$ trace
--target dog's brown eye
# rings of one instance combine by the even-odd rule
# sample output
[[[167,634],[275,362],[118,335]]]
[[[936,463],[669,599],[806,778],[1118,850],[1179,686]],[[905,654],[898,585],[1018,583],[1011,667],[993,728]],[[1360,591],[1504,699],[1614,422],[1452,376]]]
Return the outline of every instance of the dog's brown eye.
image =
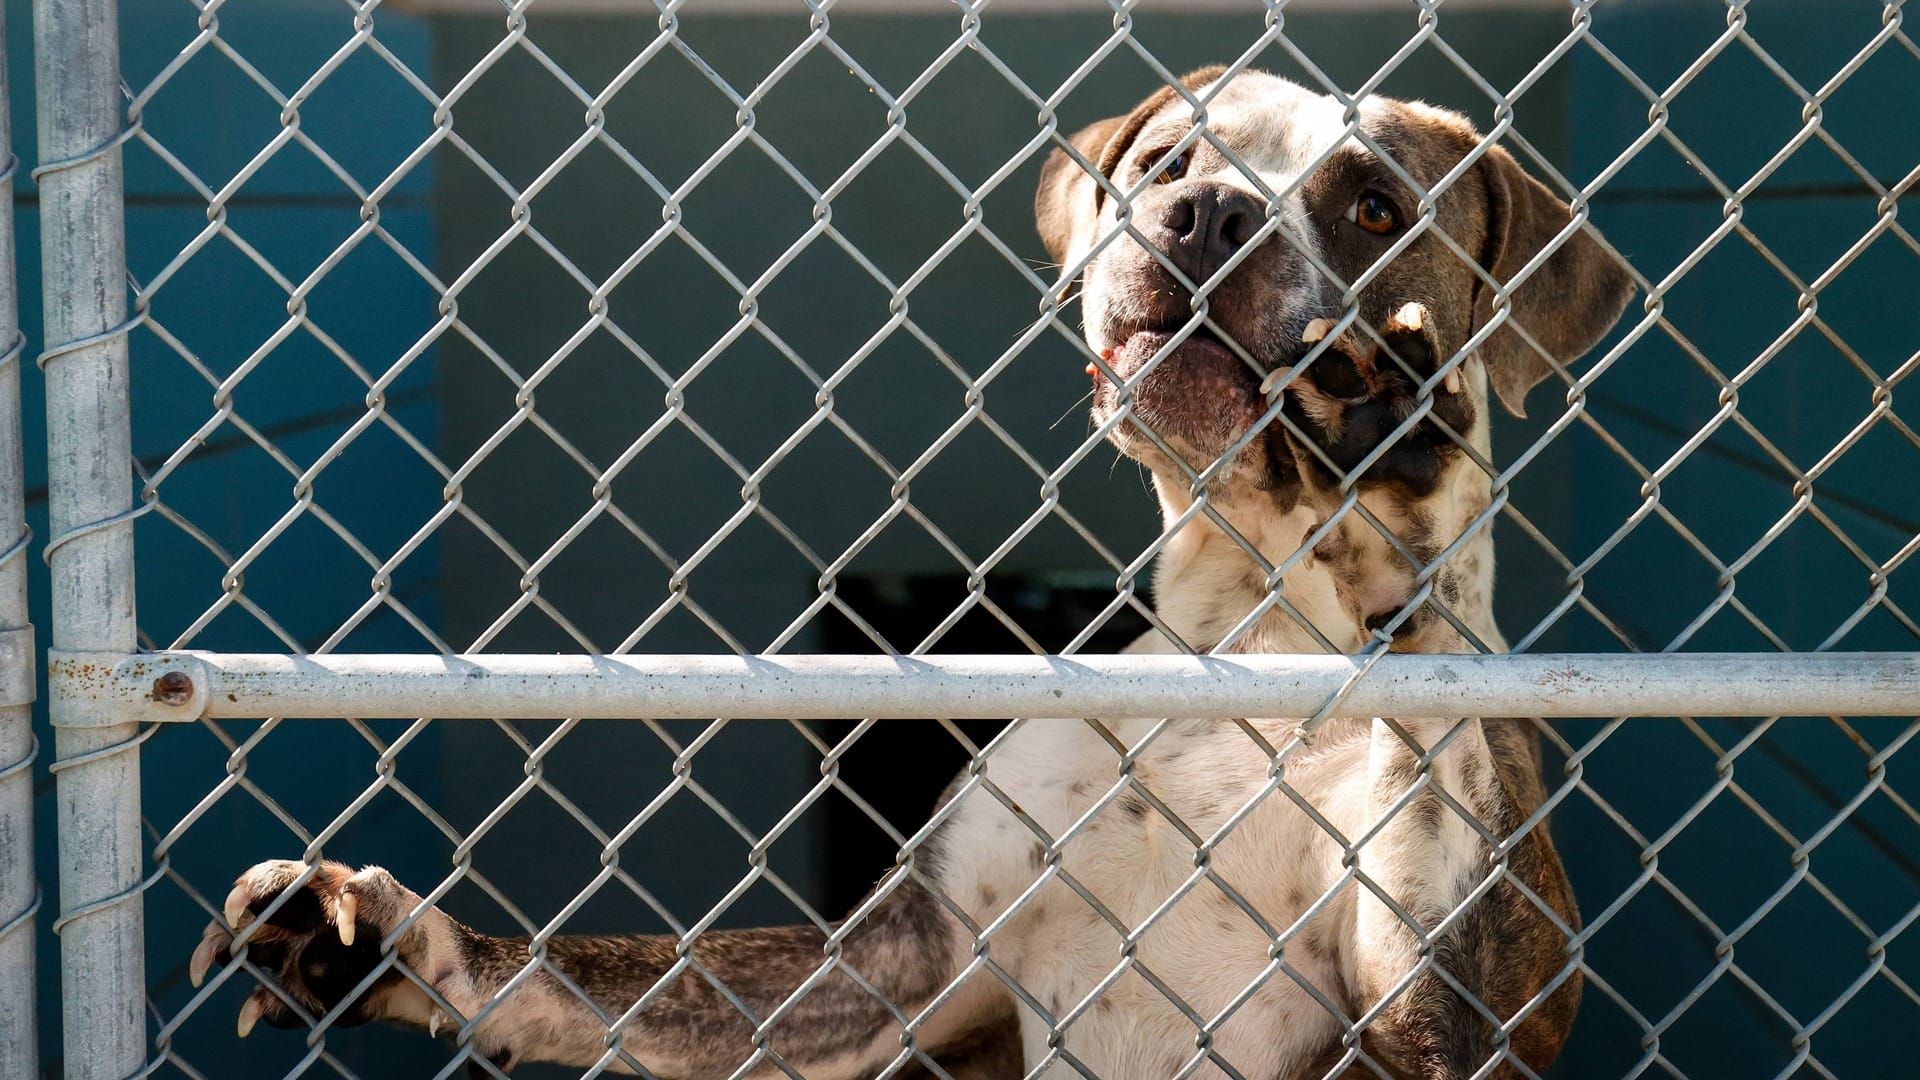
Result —
[[[1388,234],[1398,227],[1397,215],[1392,205],[1384,197],[1374,192],[1368,192],[1361,195],[1349,210],[1347,215],[1348,219],[1367,231],[1378,234]]]
[[[1181,178],[1186,174],[1190,161],[1190,152],[1181,152],[1172,159],[1156,179],[1156,183],[1170,183]]]

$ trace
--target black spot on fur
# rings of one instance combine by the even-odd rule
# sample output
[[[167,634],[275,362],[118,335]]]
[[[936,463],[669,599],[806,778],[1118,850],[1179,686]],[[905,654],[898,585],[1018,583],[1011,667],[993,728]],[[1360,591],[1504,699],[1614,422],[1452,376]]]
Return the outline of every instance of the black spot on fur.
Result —
[[[1424,832],[1433,833],[1439,829],[1443,815],[1449,812],[1438,797],[1430,794],[1420,797],[1406,807],[1402,812],[1413,816],[1415,825]]]
[[[1400,535],[1402,541],[1422,563],[1430,563],[1437,554],[1439,546],[1436,542],[1436,523],[1434,514],[1430,510],[1417,506],[1407,506],[1405,510],[1406,523]]]

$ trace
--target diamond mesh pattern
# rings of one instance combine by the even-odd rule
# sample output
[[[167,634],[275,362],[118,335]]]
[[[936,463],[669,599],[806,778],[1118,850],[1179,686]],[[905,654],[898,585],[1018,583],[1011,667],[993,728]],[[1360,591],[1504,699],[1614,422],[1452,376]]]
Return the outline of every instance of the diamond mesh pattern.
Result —
[[[138,16],[177,53],[128,79],[131,182],[144,632],[151,647],[286,651],[943,651],[987,633],[1023,651],[1075,653],[1154,617],[1147,571],[1168,540],[1199,517],[1237,536],[1206,495],[1221,462],[1193,473],[1194,508],[1161,529],[1111,465],[1107,425],[1079,431],[1054,371],[1094,362],[1029,237],[1033,172],[1081,118],[1179,76],[1180,18],[1128,4],[1044,29],[1074,44],[1068,69],[1033,62],[1038,23],[958,2],[929,53],[811,1],[778,20],[702,21],[693,3],[609,25],[610,50],[523,2],[488,17],[415,23],[372,2],[302,10],[283,45],[271,11],[195,0]],[[1562,372],[1528,426],[1502,430],[1491,506],[1469,529],[1499,531],[1514,648],[1912,649],[1919,633],[1897,573],[1920,543],[1916,506],[1889,485],[1920,448],[1892,393],[1919,361],[1911,319],[1887,331],[1876,282],[1915,282],[1920,246],[1896,212],[1915,179],[1912,137],[1858,128],[1850,80],[1920,81],[1920,55],[1897,3],[1851,5],[1839,64],[1734,2],[1675,71],[1644,45],[1660,24],[1574,2],[1508,79],[1482,75],[1490,19],[1410,1],[1368,71],[1314,46],[1309,14],[1250,2],[1204,59],[1280,69],[1347,106],[1410,77],[1453,88],[1488,140],[1429,192],[1438,196],[1498,142],[1572,204],[1617,241],[1643,298],[1578,372]],[[230,999],[268,972],[244,963],[189,991],[171,929],[211,918],[236,864],[294,850],[360,862],[368,844],[427,898],[534,938],[522,979],[545,969],[551,935],[621,918],[692,940],[715,925],[804,919],[830,934],[819,972],[758,1027],[741,1068],[798,1072],[777,1052],[784,1013],[842,964],[819,870],[825,832],[856,821],[899,855],[871,903],[923,874],[913,853],[939,823],[891,821],[842,766],[877,727],[708,723],[446,725],[416,721],[201,723],[148,744],[151,803],[155,1067],[197,1077],[224,1074]],[[1920,724],[1835,717],[1545,723],[1551,796],[1521,835],[1553,813],[1587,922],[1560,928],[1588,996],[1565,1075],[1716,1075],[1728,1023],[1766,1031],[1766,1073],[1860,1076],[1848,1035],[1920,1008],[1898,941],[1920,910],[1901,754]],[[1466,901],[1429,933],[1358,865],[1371,833],[1346,837],[1285,779],[1301,745],[1240,725],[1275,765],[1267,785],[1210,834],[1183,822],[1135,773],[1165,723],[1131,745],[1089,720],[1114,753],[1114,783],[1071,830],[1052,836],[993,781],[987,764],[1021,722],[991,734],[937,722],[967,763],[959,791],[1002,802],[1041,844],[1045,863],[1006,919],[976,927],[976,960],[1055,1033],[1034,1071],[1086,1071],[1061,1039],[1124,976],[1144,979],[1188,1018],[1195,1040],[1177,1075],[1240,1075],[1210,1038],[1266,982],[1292,982],[1339,1019],[1356,1073],[1385,1075],[1358,1035],[1426,971],[1473,996],[1430,955],[1384,1000],[1354,1015],[1287,962],[1284,947],[1343,890],[1369,890],[1424,937],[1513,875],[1502,841],[1424,772],[1395,809],[1432,793],[1497,853]],[[1211,865],[1218,844],[1271,798],[1311,814],[1346,853],[1346,875],[1291,926],[1272,923]],[[1071,875],[1060,855],[1096,814],[1123,797],[1141,798],[1194,848],[1193,871],[1148,918],[1130,925]],[[1224,1012],[1185,1002],[1135,949],[1163,913],[1197,891],[1220,893],[1275,944],[1272,962]],[[1050,1008],[994,960],[990,944],[1024,903],[1056,883],[1081,896],[1113,930],[1116,964],[1095,995]],[[331,1015],[255,1070],[379,1075],[380,1036],[335,1033]],[[1040,627],[1007,588],[1063,567],[1098,581],[1085,620]],[[1637,117],[1567,157],[1528,134],[1568,85],[1598,113]],[[665,899],[657,859],[683,827],[720,838],[715,872]],[[906,637],[860,596],[938,570],[949,588]],[[1725,80],[1744,70],[1758,143],[1728,146]],[[913,1042],[929,1013],[895,1009],[904,1047],[890,1070],[934,1064]],[[1216,646],[1224,650],[1274,609],[1310,625],[1277,587]],[[1820,979],[1783,967],[1796,935],[1830,950]],[[1006,330],[969,302],[982,284],[1020,301]],[[1424,232],[1478,264],[1428,213],[1347,294]],[[1465,538],[1424,569],[1417,596],[1465,632],[1429,580]],[[462,1039],[432,1066],[498,1073]],[[189,130],[209,96],[232,115],[211,140]],[[626,1057],[616,1041],[651,995],[608,1022],[607,1068]],[[949,130],[972,112],[1027,118],[988,133]],[[1764,868],[1715,882],[1716,846]],[[522,866],[529,836],[554,843],[555,866]],[[1421,404],[1346,484],[1432,413]],[[1810,245],[1808,206],[1847,225]],[[1351,495],[1335,517],[1358,516],[1418,560]],[[1240,539],[1271,585],[1306,552],[1274,564]],[[646,779],[607,793],[609,760]],[[1407,614],[1364,649],[1361,679]],[[774,800],[740,774],[761,760]]]

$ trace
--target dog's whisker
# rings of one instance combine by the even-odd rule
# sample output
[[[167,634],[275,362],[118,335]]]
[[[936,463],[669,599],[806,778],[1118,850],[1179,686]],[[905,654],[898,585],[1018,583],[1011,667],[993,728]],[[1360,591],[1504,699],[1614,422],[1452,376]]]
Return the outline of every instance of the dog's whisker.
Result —
[[[1016,340],[1034,329],[1050,318],[1058,318],[1058,314],[1041,314],[1028,324],[1023,329],[1012,336]],[[1059,306],[1064,306],[1078,299],[1085,289],[1060,297]]]
[[[1047,430],[1054,430],[1069,417],[1079,412],[1082,405],[1089,401],[1093,396],[1093,391],[1089,390],[1071,405],[1053,422],[1049,425]]]

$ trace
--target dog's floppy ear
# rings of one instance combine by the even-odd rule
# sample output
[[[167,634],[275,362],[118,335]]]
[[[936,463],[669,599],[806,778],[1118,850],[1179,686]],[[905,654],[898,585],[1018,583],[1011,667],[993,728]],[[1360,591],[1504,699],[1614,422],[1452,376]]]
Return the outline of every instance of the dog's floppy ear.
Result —
[[[1062,149],[1053,149],[1043,166],[1035,204],[1037,229],[1052,259],[1064,267],[1092,241],[1103,195],[1096,180]],[[1069,140],[1082,157],[1109,178],[1145,124],[1178,96],[1172,87],[1162,86],[1128,114],[1107,119],[1082,129]],[[1226,70],[1215,65],[1189,73],[1180,82],[1195,93],[1214,81]]]
[[[1635,285],[1618,261],[1584,228],[1571,236],[1511,294],[1512,318],[1564,366],[1575,362],[1613,326],[1633,293]],[[1481,264],[1503,286],[1567,226],[1572,212],[1548,188],[1524,172],[1505,150],[1494,145],[1477,165],[1487,192],[1487,233]],[[1524,417],[1524,400],[1529,390],[1553,371],[1547,361],[1517,334],[1503,325],[1479,349],[1494,391],[1512,414]],[[1480,281],[1476,290],[1474,328],[1476,332],[1495,314],[1493,289]]]
[[[1069,260],[1069,253],[1084,247],[1090,241],[1098,204],[1096,180],[1063,150],[1055,147],[1043,165],[1035,202],[1037,229],[1053,261],[1064,266]],[[1082,157],[1097,167],[1103,166],[1108,144],[1130,119],[1131,115],[1106,119],[1082,129],[1069,140]]]

